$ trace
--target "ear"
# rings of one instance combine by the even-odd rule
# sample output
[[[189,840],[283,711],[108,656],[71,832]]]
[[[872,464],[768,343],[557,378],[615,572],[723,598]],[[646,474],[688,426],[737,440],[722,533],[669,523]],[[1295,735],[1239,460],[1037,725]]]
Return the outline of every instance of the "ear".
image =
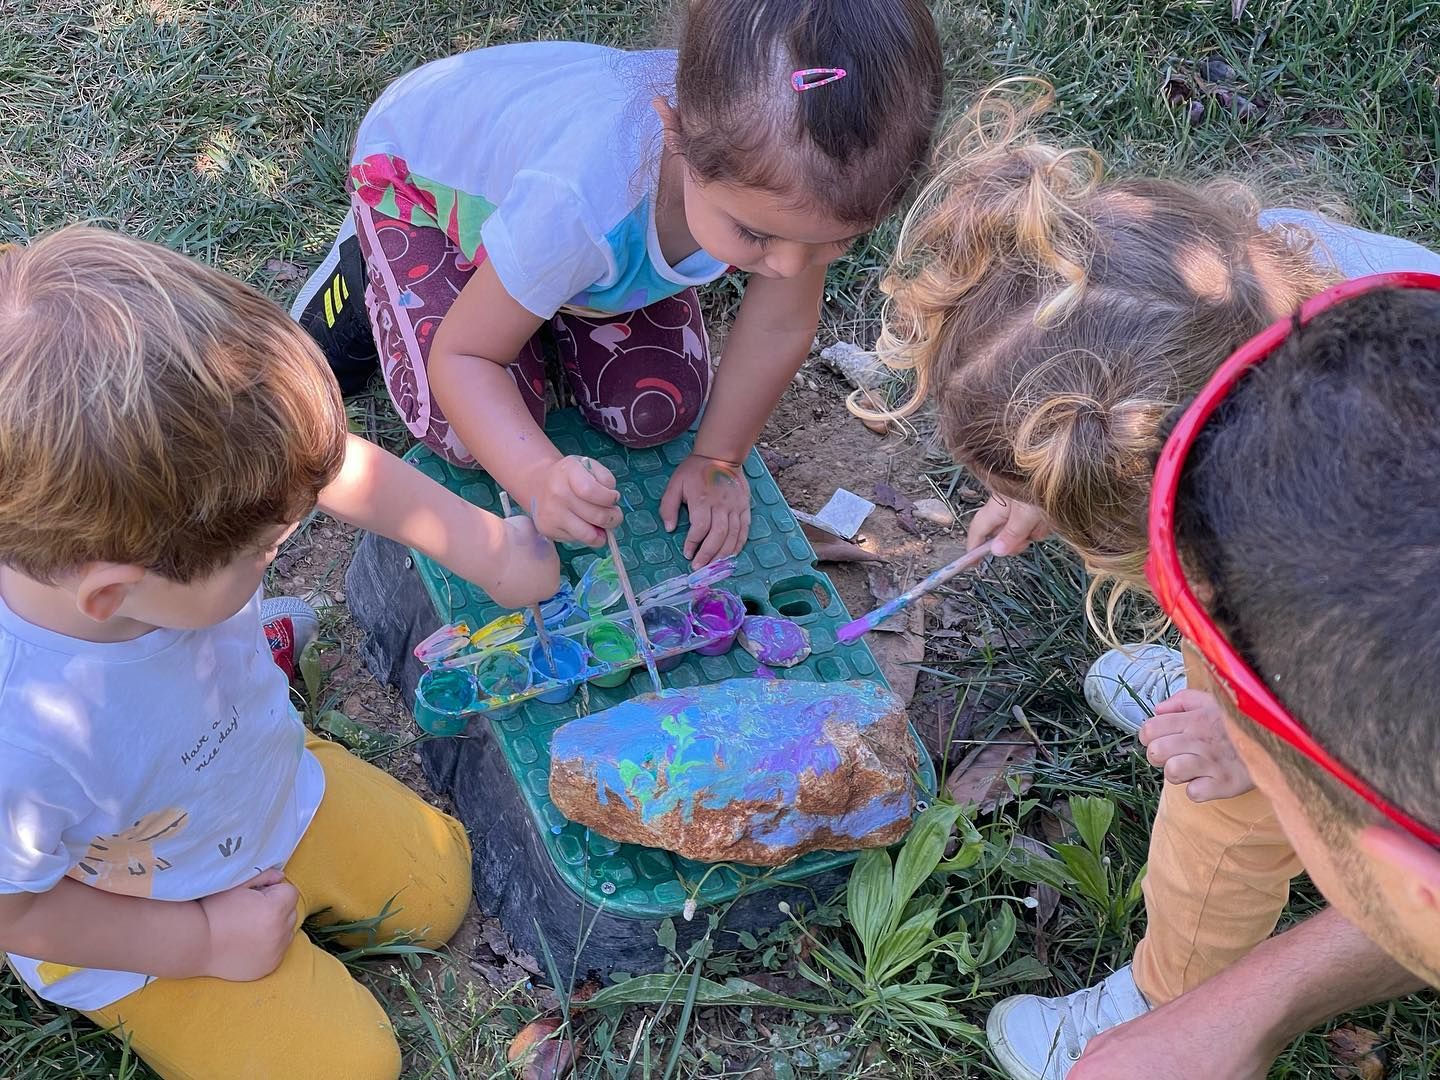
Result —
[[[661,121],[666,147],[669,150],[675,151],[680,132],[679,118],[676,110],[664,96],[658,95],[652,99],[652,107]]]
[[[88,618],[98,623],[103,623],[114,617],[132,590],[144,577],[146,572],[142,567],[126,564],[104,563],[89,563],[81,571],[75,589],[76,608]]]
[[[1415,907],[1440,915],[1440,851],[1425,844],[1417,838],[1389,826],[1370,825],[1359,831],[1355,840],[1357,847],[1387,870],[1391,880],[1403,882]]]

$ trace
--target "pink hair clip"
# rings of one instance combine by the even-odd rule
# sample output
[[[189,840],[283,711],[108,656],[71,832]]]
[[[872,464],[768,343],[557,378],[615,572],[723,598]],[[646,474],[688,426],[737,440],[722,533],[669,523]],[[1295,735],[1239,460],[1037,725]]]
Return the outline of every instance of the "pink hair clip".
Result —
[[[792,73],[791,82],[793,89],[797,92],[803,92],[838,81],[847,76],[847,71],[842,68],[813,68],[798,70]]]

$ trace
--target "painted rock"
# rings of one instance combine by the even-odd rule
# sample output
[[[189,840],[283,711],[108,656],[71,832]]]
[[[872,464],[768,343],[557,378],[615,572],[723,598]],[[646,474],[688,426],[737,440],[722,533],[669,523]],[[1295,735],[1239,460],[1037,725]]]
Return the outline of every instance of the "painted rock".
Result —
[[[811,648],[808,633],[802,626],[788,619],[766,616],[750,616],[743,619],[738,636],[739,645],[765,666],[786,668],[798,665],[810,656]]]
[[[786,680],[740,679],[640,696],[605,711],[571,721],[553,733],[549,794],[565,816],[617,841],[667,849],[697,861],[777,866],[816,849],[843,850],[889,845],[906,834],[915,805],[917,753],[902,702],[873,682],[818,683]]]

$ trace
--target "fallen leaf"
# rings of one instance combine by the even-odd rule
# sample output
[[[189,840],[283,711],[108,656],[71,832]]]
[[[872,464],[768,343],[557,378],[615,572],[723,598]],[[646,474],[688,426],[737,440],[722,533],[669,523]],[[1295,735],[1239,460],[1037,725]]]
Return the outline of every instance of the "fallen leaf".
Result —
[[[869,637],[870,648],[893,693],[903,702],[908,703],[914,694],[921,664],[924,658],[923,612],[918,608],[912,608],[885,621],[884,629],[899,620],[898,632]]]
[[[1033,775],[1030,769],[1038,750],[1023,731],[1009,730],[998,734],[991,743],[975,749],[947,778],[944,785],[956,804],[977,806],[979,814],[989,814],[1015,798],[1009,779],[1013,774],[1018,792],[1021,796],[1033,785]]]
[[[1345,1080],[1384,1080],[1387,1068],[1384,1046],[1385,1040],[1374,1031],[1352,1024],[1346,1023],[1332,1030],[1327,1035],[1330,1051],[1339,1067],[1334,1075]]]
[[[763,462],[772,474],[781,472],[799,463],[799,457],[781,452],[767,447],[759,447],[759,453]]]
[[[499,959],[507,961],[534,976],[540,976],[544,974],[536,958],[515,947],[498,919],[486,918],[480,930],[477,943],[485,946]]]
[[[914,502],[887,482],[875,483],[872,499],[876,504],[899,512],[913,509]]]
[[[1249,0],[1232,0],[1232,19],[1237,22],[1241,19],[1248,5]]]
[[[866,574],[868,586],[878,606],[889,602],[899,596],[902,591],[894,574],[887,566],[880,564],[868,566]],[[892,632],[901,632],[908,628],[907,612],[899,611],[875,626],[873,630]]]
[[[843,563],[849,562],[853,563],[884,562],[884,557],[843,540],[832,538],[827,540],[811,541],[818,561],[822,562]]]
[[[273,258],[268,260],[265,265],[266,272],[270,274],[275,283],[280,284],[293,282],[303,277],[305,272],[302,267],[295,263]]]
[[[512,1040],[507,1051],[507,1059],[512,1066],[516,1066],[521,1080],[558,1080],[570,1072],[575,1062],[576,1054],[573,1039],[559,1034],[562,1024],[560,1018],[544,1017],[525,1026]]]
[[[1037,928],[1044,928],[1055,915],[1061,898],[1058,890],[1048,884],[1031,884],[1028,894],[1036,900],[1035,915]],[[1057,861],[1054,856],[1044,844],[1027,835],[1017,833],[1012,838],[1012,845],[1024,850],[1035,858],[1047,861]]]

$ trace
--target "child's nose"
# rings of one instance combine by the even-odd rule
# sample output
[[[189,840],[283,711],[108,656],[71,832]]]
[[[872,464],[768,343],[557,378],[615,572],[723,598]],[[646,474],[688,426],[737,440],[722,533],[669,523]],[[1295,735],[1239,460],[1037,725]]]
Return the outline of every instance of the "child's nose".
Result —
[[[807,245],[799,244],[787,244],[777,250],[771,252],[768,261],[770,269],[779,276],[787,278],[797,276],[810,266],[810,251]]]

